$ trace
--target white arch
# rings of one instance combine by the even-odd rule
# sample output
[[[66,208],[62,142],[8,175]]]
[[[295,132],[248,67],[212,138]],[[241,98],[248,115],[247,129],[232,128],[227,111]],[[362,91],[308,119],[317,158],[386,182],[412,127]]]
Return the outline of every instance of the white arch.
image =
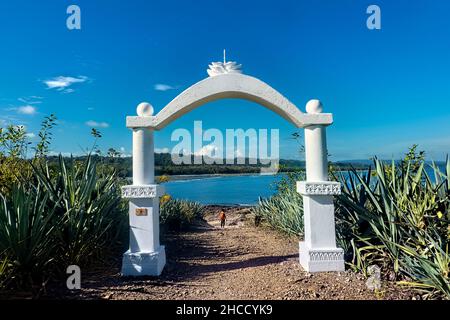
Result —
[[[153,116],[153,108],[147,103],[141,103],[137,109],[138,116],[127,117],[127,127],[133,128],[133,185],[122,187],[123,198],[129,198],[130,240],[130,249],[123,254],[122,275],[160,275],[166,262],[165,247],[159,243],[159,198],[163,193],[162,186],[155,184],[154,177],[154,130],[162,129],[171,122],[197,107],[211,101],[226,98],[241,98],[256,102],[278,114],[296,126],[305,128],[306,181],[297,182],[297,191],[303,195],[304,219],[304,240],[299,245],[299,260],[304,269],[310,272],[333,271],[344,271],[344,251],[336,246],[333,196],[341,193],[340,182],[328,182],[328,165],[326,139],[326,126],[332,123],[332,115],[322,113],[322,106],[319,100],[310,100],[306,106],[307,113],[302,113],[296,106],[267,84],[255,78],[237,73],[215,75],[196,83],[176,97],[155,116]]]
[[[230,73],[207,78],[195,84],[184,91],[180,94],[161,110],[156,116],[146,117],[139,116],[127,117],[127,127],[148,127],[157,130],[161,129],[188,112],[202,105],[212,101],[228,98],[239,98],[255,102],[275,112],[297,127],[301,128],[313,125],[330,125],[333,121],[332,114],[320,113],[315,114],[307,113],[303,113],[292,103],[277,91],[259,79],[246,75],[235,73]]]

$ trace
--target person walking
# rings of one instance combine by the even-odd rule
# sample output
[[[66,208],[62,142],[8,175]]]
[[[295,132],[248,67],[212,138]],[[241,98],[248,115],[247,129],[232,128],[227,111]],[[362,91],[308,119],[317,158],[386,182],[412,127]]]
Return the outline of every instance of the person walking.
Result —
[[[226,215],[224,211],[222,209],[219,215],[220,222],[221,224],[221,228],[224,228],[225,227],[226,219]]]

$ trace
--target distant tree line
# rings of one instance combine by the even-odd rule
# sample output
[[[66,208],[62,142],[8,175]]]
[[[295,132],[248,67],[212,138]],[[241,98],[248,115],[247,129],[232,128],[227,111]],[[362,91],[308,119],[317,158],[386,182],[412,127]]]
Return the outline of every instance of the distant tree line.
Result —
[[[256,164],[248,158],[239,160],[244,164],[237,164],[237,159],[234,160],[234,164],[174,164],[169,153],[155,153],[155,175],[186,175],[209,174],[244,174],[259,173],[262,167],[268,167],[268,165],[264,165],[257,161]],[[113,150],[105,155],[92,155],[96,157],[100,166],[106,167],[115,170],[119,177],[127,178],[132,176],[132,157],[123,157]],[[279,164],[279,172],[293,172],[305,168],[305,162],[301,160],[280,159]],[[366,169],[368,164],[362,163],[343,162],[341,163],[333,163],[333,168],[339,170],[345,170],[352,167],[358,169]],[[54,163],[56,165],[58,161],[58,157],[54,156],[48,156],[48,160],[50,164]],[[73,161],[84,161],[86,156],[73,157]]]

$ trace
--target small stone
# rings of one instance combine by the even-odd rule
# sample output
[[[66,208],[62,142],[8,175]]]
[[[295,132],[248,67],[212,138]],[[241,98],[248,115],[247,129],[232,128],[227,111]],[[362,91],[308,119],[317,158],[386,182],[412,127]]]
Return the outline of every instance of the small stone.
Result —
[[[372,265],[367,268],[367,271],[370,276],[367,280],[366,282],[366,286],[369,290],[373,291],[380,290],[381,288],[381,272],[380,268],[376,265]]]
[[[104,298],[105,299],[109,300],[110,299],[111,299],[113,294],[111,293],[109,293],[105,295]]]

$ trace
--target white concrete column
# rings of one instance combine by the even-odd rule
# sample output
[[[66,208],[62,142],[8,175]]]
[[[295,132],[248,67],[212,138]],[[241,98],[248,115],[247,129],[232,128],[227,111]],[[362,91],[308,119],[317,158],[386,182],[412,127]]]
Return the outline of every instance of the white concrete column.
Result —
[[[307,181],[328,181],[328,162],[327,157],[326,134],[326,130],[325,126],[321,125],[314,125],[306,127],[304,130],[305,138],[305,153],[306,169]]]
[[[134,128],[133,131],[133,185],[146,185],[154,183],[154,147],[153,130],[146,128]]]
[[[166,260],[164,246],[160,246],[159,221],[159,199],[163,192],[163,188],[154,183],[154,142],[153,129],[142,126],[138,125],[130,127],[133,131],[133,184],[131,185],[122,187],[122,197],[129,199],[129,219],[130,223],[129,246],[129,250],[124,254],[122,264],[122,274],[126,276],[145,276],[147,275],[156,276],[160,275],[164,267]],[[138,120],[143,120],[144,122],[153,116],[153,107],[147,103],[142,103],[137,107]]]
[[[343,250],[336,247],[335,226],[333,195],[340,194],[340,182],[328,182],[328,166],[326,136],[326,127],[323,125],[313,125],[305,128],[305,150],[306,170],[307,182],[297,182],[297,191],[303,195],[304,223],[304,241],[300,242],[299,246],[300,254],[300,263],[305,270],[310,272],[333,271],[344,271],[344,263]],[[322,112],[322,104],[317,100],[312,100],[307,103],[306,109],[309,114],[318,114]]]

